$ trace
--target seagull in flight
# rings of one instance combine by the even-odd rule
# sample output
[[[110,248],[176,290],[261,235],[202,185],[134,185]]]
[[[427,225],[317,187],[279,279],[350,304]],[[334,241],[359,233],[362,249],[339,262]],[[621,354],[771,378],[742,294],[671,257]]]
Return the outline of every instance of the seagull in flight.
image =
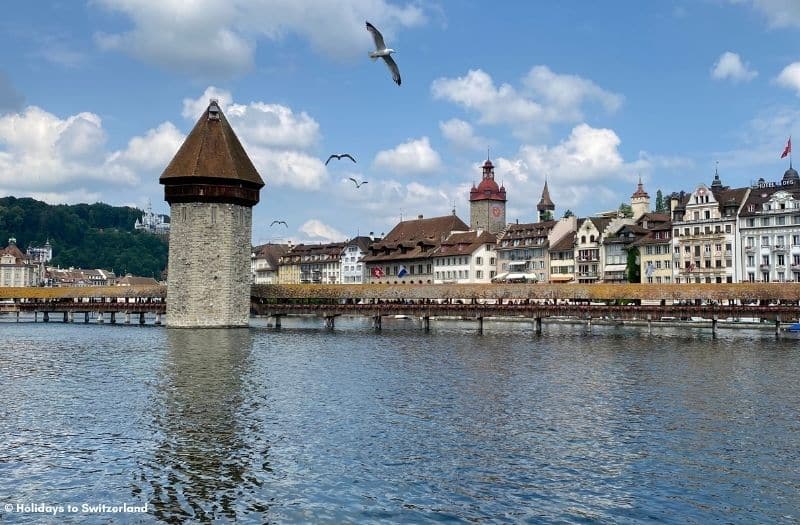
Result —
[[[270,227],[274,226],[276,224],[282,224],[286,227],[288,228],[288,223],[287,225],[286,221],[280,220],[274,220],[270,225]]]
[[[401,79],[398,67],[390,54],[395,52],[395,50],[391,48],[387,48],[382,35],[372,24],[367,21],[366,26],[367,30],[372,34],[376,49],[374,52],[370,52],[369,55],[372,60],[375,60],[380,57],[385,61],[392,74],[392,78],[398,85],[401,85]]]
[[[331,154],[327,160],[326,159],[325,165],[327,166],[331,159],[335,158],[339,160],[343,158],[347,158],[351,160],[355,163],[356,163],[356,159],[348,153],[344,153],[340,154]]]
[[[358,182],[355,178],[351,177],[349,177],[349,181],[350,179],[356,186],[356,188],[360,188],[363,184],[367,184],[369,182],[367,181]]]

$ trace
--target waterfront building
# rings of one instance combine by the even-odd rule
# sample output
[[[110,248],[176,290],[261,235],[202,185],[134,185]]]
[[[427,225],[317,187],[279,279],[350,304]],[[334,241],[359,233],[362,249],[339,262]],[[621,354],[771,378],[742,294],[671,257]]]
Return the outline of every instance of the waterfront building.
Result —
[[[548,236],[559,221],[547,220],[542,222],[522,224],[515,223],[509,225],[499,238],[497,247],[498,263],[498,281],[521,280],[543,282],[547,282],[548,268],[548,251],[549,245]]]
[[[575,277],[579,283],[596,283],[602,278],[602,260],[601,256],[602,240],[602,234],[611,222],[613,218],[604,216],[578,219],[575,247],[574,245],[576,270]]]
[[[636,241],[648,234],[647,230],[637,224],[629,224],[625,223],[620,225],[614,231],[610,225],[602,241],[602,283],[629,283],[628,266],[629,250]]]
[[[504,187],[498,185],[494,178],[494,166],[488,158],[482,166],[482,179],[477,187],[473,185],[470,191],[470,229],[474,231],[487,231],[495,235],[501,233],[506,227],[506,191]]]
[[[0,250],[0,287],[20,287],[35,286],[39,284],[41,277],[40,269],[41,265],[36,263],[27,255],[22,253],[16,244],[16,239],[12,237],[8,241],[8,245],[4,248]]]
[[[164,215],[153,213],[151,203],[151,202],[148,198],[147,208],[143,213],[142,217],[136,220],[134,226],[135,230],[149,233],[157,235],[169,235],[170,227],[169,217]]]
[[[433,253],[452,232],[462,232],[469,231],[469,227],[454,214],[445,216],[435,217],[426,219],[420,214],[417,219],[401,221],[382,240],[371,244],[367,255],[362,258],[370,283],[415,284],[432,284],[435,276],[433,269]]]
[[[654,213],[646,213],[637,220],[637,225],[646,230],[647,234],[635,241],[631,246],[638,249],[639,255],[641,283],[668,284],[673,282],[673,259],[672,236],[672,226],[669,215]]]
[[[278,281],[278,266],[279,258],[288,251],[289,246],[285,244],[275,244],[270,243],[254,247],[251,256],[251,278],[253,284],[276,284]]]
[[[84,269],[71,267],[63,269],[56,267],[47,267],[45,271],[44,281],[46,286],[57,287],[78,287],[107,286],[114,285],[117,279],[115,273],[111,271],[100,269]]]
[[[341,255],[341,270],[340,268],[341,282],[344,284],[364,284],[367,280],[366,268],[361,259],[369,252],[369,245],[375,240],[372,234],[369,237],[365,236],[358,236],[345,242],[345,246]]]
[[[288,250],[282,255],[278,257],[278,284],[300,284],[300,273],[301,251],[293,252],[294,246],[291,242],[288,245]]]
[[[551,243],[549,250],[550,266],[550,277],[549,281],[552,283],[566,283],[575,281],[575,253],[576,237],[577,233],[575,227],[572,230],[555,242]],[[575,222],[575,226],[577,226],[577,218],[574,216],[569,217]]]
[[[344,241],[339,243],[301,244],[292,246],[284,255],[279,258],[279,281],[283,284],[341,284],[341,257],[345,247]]]
[[[740,244],[743,248],[739,256],[739,265],[743,270],[741,274],[744,281],[755,282],[789,281],[800,282],[800,178],[797,171],[790,167],[778,183],[766,181],[762,178],[752,185],[749,195],[739,214],[738,225],[740,233]]]
[[[159,179],[164,186],[165,199],[170,205],[171,229],[168,262],[167,306],[167,325],[171,327],[233,327],[249,325],[251,280],[250,273],[252,218],[252,207],[259,202],[259,193],[264,183],[217,103],[213,98]]]
[[[741,275],[738,263],[734,264],[735,256],[740,250],[737,217],[750,192],[749,188],[731,188],[722,185],[717,172],[714,181],[710,187],[700,183],[690,194],[675,194],[670,198],[671,204],[673,239],[673,281],[677,283],[725,283],[740,282]]]
[[[466,232],[451,232],[434,251],[432,256],[434,276],[433,284],[452,283],[489,283],[495,277],[496,269],[496,256],[495,247],[498,237],[488,232],[468,231]]]

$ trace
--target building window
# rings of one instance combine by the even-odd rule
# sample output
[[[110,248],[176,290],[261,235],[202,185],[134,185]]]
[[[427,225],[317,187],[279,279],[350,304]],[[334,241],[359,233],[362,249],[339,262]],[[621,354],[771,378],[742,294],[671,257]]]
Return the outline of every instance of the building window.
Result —
[[[704,219],[706,219],[706,220],[710,219],[710,212],[709,210],[705,210],[704,213]]]

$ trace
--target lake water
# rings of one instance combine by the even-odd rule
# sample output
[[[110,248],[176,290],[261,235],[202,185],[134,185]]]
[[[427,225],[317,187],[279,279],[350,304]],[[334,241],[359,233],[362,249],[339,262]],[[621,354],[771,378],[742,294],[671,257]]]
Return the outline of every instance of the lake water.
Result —
[[[754,330],[724,330],[713,340],[709,329],[620,327],[545,325],[543,337],[535,337],[528,323],[487,323],[482,336],[470,322],[437,323],[425,334],[416,321],[384,320],[383,332],[375,333],[366,319],[340,319],[331,333],[317,319],[284,319],[280,332],[255,319],[251,329],[194,331],[135,326],[0,322],[0,523],[182,523],[186,522],[321,523],[449,522],[454,523],[799,523],[800,514],[800,339]],[[127,512],[103,510],[100,506],[135,506]]]

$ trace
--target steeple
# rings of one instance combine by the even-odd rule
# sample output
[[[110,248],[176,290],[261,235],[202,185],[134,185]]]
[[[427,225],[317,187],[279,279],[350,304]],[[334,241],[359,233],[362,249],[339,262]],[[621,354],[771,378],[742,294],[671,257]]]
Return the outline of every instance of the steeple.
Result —
[[[650,205],[649,194],[644,189],[641,177],[640,175],[639,178],[637,188],[635,192],[631,196],[630,203],[633,214],[633,219],[636,220],[643,215],[650,212]]]
[[[723,186],[721,182],[718,171],[718,166],[719,162],[717,161],[716,160],[715,173],[714,179],[711,185],[711,188],[712,192],[723,189]]]
[[[539,222],[545,221],[548,214],[552,218],[553,213],[552,213],[555,209],[555,205],[550,198],[547,179],[545,177],[545,182],[540,200],[537,206]]]
[[[639,176],[638,184],[637,186],[637,190],[633,193],[631,197],[634,198],[639,197],[648,198],[649,200],[649,194],[644,190],[643,185],[641,178],[641,176]]]

